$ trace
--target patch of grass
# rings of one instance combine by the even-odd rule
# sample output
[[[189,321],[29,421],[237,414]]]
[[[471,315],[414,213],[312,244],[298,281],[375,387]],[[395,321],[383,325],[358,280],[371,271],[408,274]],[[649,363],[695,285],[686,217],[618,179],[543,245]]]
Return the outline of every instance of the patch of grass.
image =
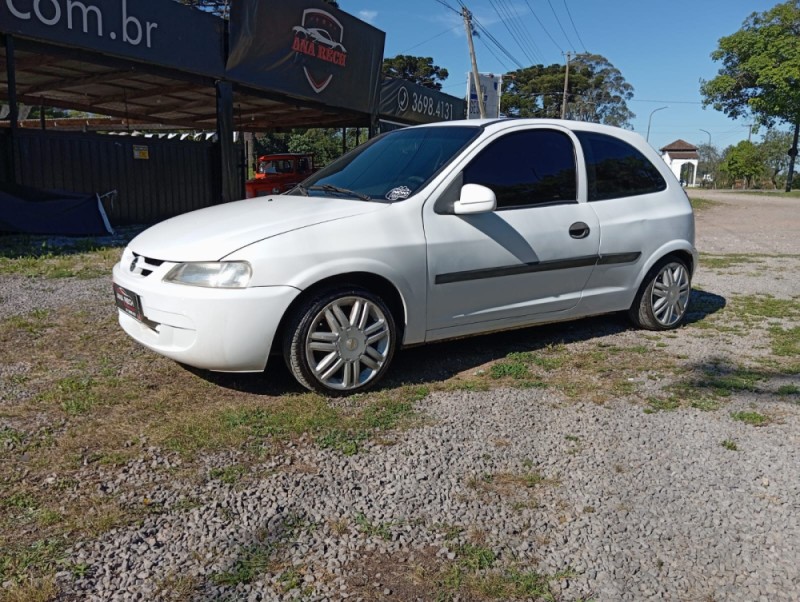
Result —
[[[230,570],[213,574],[210,579],[215,585],[232,586],[251,583],[270,569],[272,555],[275,551],[274,546],[269,544],[255,544],[245,548],[236,560]]]
[[[51,324],[49,320],[50,310],[39,308],[32,311],[27,314],[8,317],[4,321],[4,325],[8,328],[22,331],[34,337],[40,336]]]
[[[100,401],[96,392],[96,383],[91,377],[83,376],[79,377],[66,377],[56,382],[54,387],[40,396],[41,401],[58,404],[67,415],[74,416],[88,412]]]
[[[497,556],[494,551],[486,546],[468,543],[456,546],[452,551],[455,552],[457,561],[460,566],[471,571],[480,571],[492,567],[497,559]]]
[[[698,378],[688,379],[675,386],[677,393],[688,396],[699,391],[706,393],[700,397],[706,400],[697,402],[699,409],[703,409],[703,405],[708,401],[722,397],[729,397],[735,393],[746,392],[759,392],[761,388],[761,383],[768,378],[764,373],[746,368],[728,368],[716,365],[704,367],[702,375]]]
[[[280,588],[283,593],[287,593],[291,591],[299,588],[303,589],[304,582],[303,579],[303,575],[297,567],[292,567],[287,569],[278,576],[278,583],[280,584]],[[303,590],[302,594],[309,594],[312,592]]]
[[[12,544],[0,552],[0,583],[7,581],[19,585],[23,585],[32,579],[31,574],[46,575],[54,573],[62,559],[67,544],[62,538],[38,540],[29,545],[16,546]]]
[[[787,328],[785,329],[779,326],[772,326],[769,330],[772,351],[774,355],[785,357],[796,357],[800,356],[800,327]]]
[[[511,378],[519,380],[527,378],[530,374],[528,367],[524,363],[511,361],[501,361],[491,366],[489,373],[492,379]]]
[[[469,588],[490,599],[497,600],[523,599],[544,600],[555,600],[555,593],[551,586],[551,582],[562,579],[561,575],[551,576],[533,571],[513,568],[501,571],[491,572],[484,575],[469,577]]]
[[[15,447],[21,445],[24,439],[24,434],[17,430],[7,426],[0,427],[0,444],[8,444],[9,447]]]
[[[549,345],[536,354],[531,358],[532,363],[546,371],[556,370],[564,366],[567,359],[566,346],[562,344],[556,345]]]
[[[777,394],[785,396],[795,396],[800,395],[800,387],[792,384],[782,385],[777,390]]]
[[[667,398],[662,398],[652,397],[647,400],[648,407],[643,411],[646,413],[653,413],[663,411],[671,411],[680,407],[680,402],[676,397],[672,396]]]
[[[693,210],[697,212],[706,210],[712,207],[720,205],[722,203],[708,199],[697,197],[691,197],[690,200]]]
[[[354,520],[355,523],[361,532],[370,537],[379,537],[385,540],[391,540],[392,535],[391,530],[391,523],[373,523],[362,513],[360,512],[355,515]]]
[[[320,447],[335,449],[347,455],[358,453],[364,442],[381,432],[409,424],[415,416],[414,403],[429,394],[427,387],[402,387],[397,390],[371,397],[365,397],[362,405],[354,411],[346,411],[331,405],[321,396],[310,393],[283,396],[268,405],[257,405],[227,409],[218,415],[201,417],[201,420],[180,425],[180,431],[168,441],[169,448],[185,453],[209,447],[210,443],[216,441],[220,443],[251,438],[260,439],[268,438],[282,440],[309,433]]]
[[[0,590],[0,599],[4,602],[51,602],[57,599],[59,591],[56,585],[54,575],[48,575],[42,578],[32,578],[12,583],[10,587]]]
[[[735,420],[740,421],[752,426],[764,426],[770,423],[771,421],[769,417],[758,412],[752,411],[740,411],[731,413],[731,417]]]
[[[6,249],[0,252],[0,275],[13,275],[27,277],[66,278],[76,277],[86,279],[108,275],[120,256],[120,249],[113,247],[105,247],[85,249],[75,248],[71,251],[67,249],[56,249],[45,246],[34,252],[20,254],[18,249]]]
[[[714,411],[718,410],[721,406],[720,402],[712,398],[708,397],[702,397],[702,398],[694,400],[690,403],[691,407],[703,411]]]
[[[474,475],[467,480],[467,486],[481,493],[486,493],[493,492],[497,494],[506,496],[517,494],[521,491],[531,490],[541,485],[554,484],[555,480],[545,478],[544,476],[537,472],[524,472],[520,473],[501,472],[497,473],[484,473],[480,475]]]
[[[247,471],[246,467],[237,463],[236,465],[230,465],[225,467],[212,469],[209,473],[209,477],[212,479],[217,479],[226,484],[232,485],[240,481]]]
[[[771,295],[760,294],[756,295],[741,295],[733,297],[732,308],[735,313],[758,318],[773,318],[778,319],[796,317],[800,317],[800,298],[786,299],[777,298]]]
[[[171,602],[190,602],[195,599],[198,591],[202,584],[202,580],[196,576],[180,573],[176,573],[172,572],[157,584],[158,599],[165,600]]]
[[[704,268],[708,269],[717,270],[727,269],[744,265],[763,262],[757,255],[747,254],[735,254],[715,255],[702,253],[700,256],[699,265]]]
[[[211,581],[217,585],[232,586],[250,583],[267,573],[274,572],[279,569],[285,551],[301,530],[306,530],[313,527],[297,514],[287,514],[275,533],[263,534],[259,541],[244,548],[229,570],[211,575]]]
[[[728,439],[721,441],[721,446],[730,451],[738,451],[738,447],[736,443],[732,440]]]

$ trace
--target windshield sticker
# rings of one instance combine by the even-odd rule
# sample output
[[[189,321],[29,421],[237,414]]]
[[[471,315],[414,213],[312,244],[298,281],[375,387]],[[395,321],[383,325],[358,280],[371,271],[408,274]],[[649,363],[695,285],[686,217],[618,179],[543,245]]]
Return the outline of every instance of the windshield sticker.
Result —
[[[395,188],[391,190],[387,193],[385,198],[390,201],[394,201],[401,200],[408,198],[412,193],[411,189],[405,186],[401,186]]]

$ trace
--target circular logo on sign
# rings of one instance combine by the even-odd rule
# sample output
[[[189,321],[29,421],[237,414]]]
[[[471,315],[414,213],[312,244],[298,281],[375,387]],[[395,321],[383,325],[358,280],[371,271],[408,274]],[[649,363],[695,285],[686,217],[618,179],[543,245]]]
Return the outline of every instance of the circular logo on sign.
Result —
[[[409,95],[407,90],[405,87],[401,87],[398,93],[398,107],[401,112],[405,112],[408,108],[409,102]]]

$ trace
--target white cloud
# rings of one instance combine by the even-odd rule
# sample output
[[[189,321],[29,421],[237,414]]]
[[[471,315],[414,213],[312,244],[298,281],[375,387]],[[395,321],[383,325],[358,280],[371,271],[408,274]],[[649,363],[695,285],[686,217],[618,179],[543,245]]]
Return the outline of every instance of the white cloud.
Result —
[[[363,20],[369,23],[373,23],[379,12],[372,10],[360,10],[359,13],[359,17]]]

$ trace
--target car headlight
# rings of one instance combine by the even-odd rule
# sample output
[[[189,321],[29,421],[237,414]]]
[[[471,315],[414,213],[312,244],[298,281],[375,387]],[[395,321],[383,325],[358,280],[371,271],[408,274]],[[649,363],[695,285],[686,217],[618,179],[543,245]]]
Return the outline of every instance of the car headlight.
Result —
[[[201,262],[181,263],[172,268],[164,278],[163,281],[193,286],[216,288],[246,288],[253,273],[250,264],[242,261],[231,261],[229,262]]]

